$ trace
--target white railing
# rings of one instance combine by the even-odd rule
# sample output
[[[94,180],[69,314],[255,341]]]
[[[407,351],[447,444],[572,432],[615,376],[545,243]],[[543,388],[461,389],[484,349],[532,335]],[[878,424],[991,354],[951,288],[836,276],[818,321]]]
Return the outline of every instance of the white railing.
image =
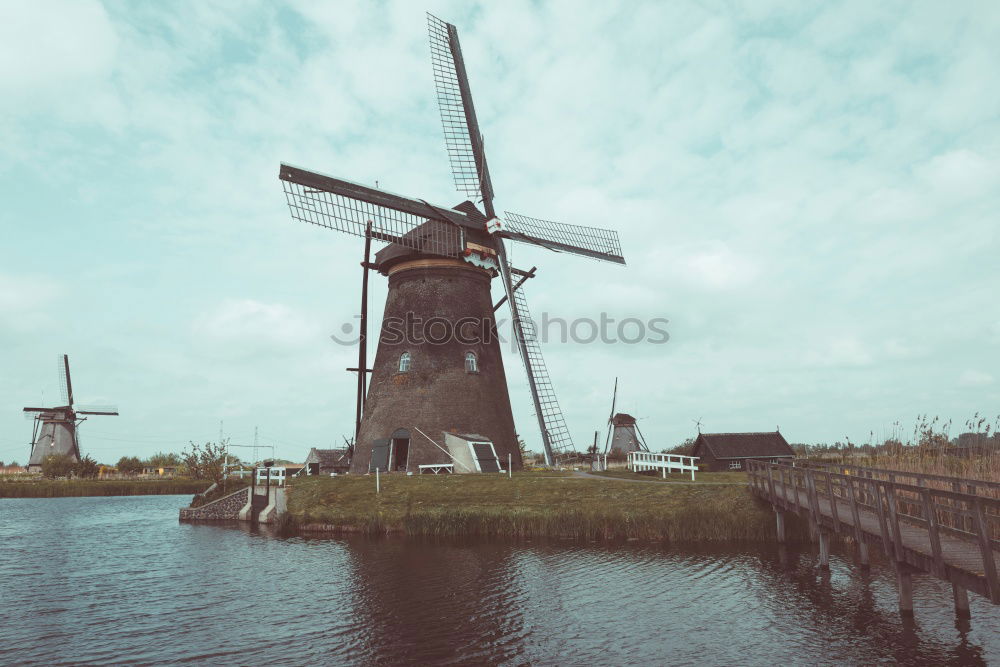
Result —
[[[271,467],[270,469],[258,467],[256,470],[256,485],[265,485],[269,479],[272,484],[276,483],[279,486],[284,486],[286,478],[286,467]],[[271,472],[268,478],[268,470]]]
[[[637,451],[628,452],[628,468],[634,472],[639,472],[651,470],[662,470],[663,478],[666,478],[668,472],[691,472],[691,481],[694,481],[698,457]]]

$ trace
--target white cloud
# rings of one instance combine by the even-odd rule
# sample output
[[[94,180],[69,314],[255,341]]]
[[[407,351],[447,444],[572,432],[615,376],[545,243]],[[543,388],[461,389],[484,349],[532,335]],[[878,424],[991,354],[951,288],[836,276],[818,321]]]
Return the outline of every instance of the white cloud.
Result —
[[[959,376],[959,385],[965,387],[981,387],[989,385],[994,382],[994,377],[987,373],[979,370],[967,369]]]
[[[249,299],[230,299],[219,305],[217,309],[198,318],[194,325],[194,332],[211,340],[227,344],[235,344],[255,348],[262,346],[281,348],[294,348],[301,345],[322,343],[321,329],[315,321],[282,304],[268,304]]]
[[[41,95],[50,103],[71,103],[66,94],[108,74],[113,63],[117,46],[115,31],[103,6],[95,0],[34,0],[16,7],[6,6],[0,26],[0,86],[9,103],[12,95],[23,94]],[[62,97],[61,102],[54,99],[57,95]]]
[[[0,329],[6,329],[23,335],[27,335],[53,325],[57,320],[52,317],[54,303],[63,293],[63,286],[49,276],[34,274],[13,275],[0,273]]]
[[[863,2],[822,7],[707,8],[698,2],[581,8],[573,2],[465,4],[434,1],[430,10],[458,25],[501,207],[543,218],[620,229],[628,267],[603,266],[565,255],[512,247],[515,262],[540,267],[528,291],[535,313],[669,317],[672,342],[655,348],[547,346],[545,353],[574,435],[588,434],[607,397],[580,387],[609,386],[620,372],[651,439],[669,444],[690,433],[688,418],[715,413],[731,430],[779,424],[797,439],[844,438],[919,408],[962,418],[985,392],[955,387],[955,372],[994,354],[998,333],[989,307],[997,280],[993,212],[999,209],[1000,88],[991,84],[999,13],[919,5],[904,13]],[[4,272],[47,279],[51,291],[29,300],[31,285],[0,281],[0,318],[20,323],[57,317],[73,325],[12,332],[13,342],[42,360],[63,347],[147,377],[146,384],[111,394],[146,401],[152,416],[162,395],[174,396],[178,428],[198,428],[236,410],[310,433],[351,431],[350,348],[333,348],[326,336],[357,310],[357,240],[289,221],[275,173],[280,159],[444,204],[455,203],[433,92],[422,9],[408,2],[255,4],[89,3],[82,0],[61,7],[21,2],[0,28],[0,88],[18,101],[0,109],[1,227]],[[286,421],[279,407],[321,396],[332,402]],[[528,399],[522,394],[513,406],[520,430],[535,435]],[[850,416],[834,425],[790,395]],[[386,284],[373,280],[372,311],[379,311]],[[515,354],[506,372],[512,384],[523,381]],[[81,297],[64,307],[62,284]],[[195,339],[170,333],[188,322]],[[35,368],[25,362],[19,377],[34,378]]]
[[[809,365],[832,367],[862,367],[871,365],[875,360],[875,356],[871,347],[855,335],[846,333],[831,339],[828,339],[812,350],[807,353],[806,360]]]
[[[759,273],[756,264],[747,257],[739,255],[726,247],[721,246],[710,249],[696,251],[682,260],[684,269],[683,276],[689,281],[699,286],[714,290],[723,290],[749,287]]]

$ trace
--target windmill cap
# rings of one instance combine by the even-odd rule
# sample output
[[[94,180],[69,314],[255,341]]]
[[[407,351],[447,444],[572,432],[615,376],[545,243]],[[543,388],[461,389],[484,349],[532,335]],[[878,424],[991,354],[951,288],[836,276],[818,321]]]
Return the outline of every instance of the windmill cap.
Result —
[[[624,413],[616,413],[612,419],[612,423],[616,426],[631,425],[636,423],[636,419],[632,416],[628,414]]]

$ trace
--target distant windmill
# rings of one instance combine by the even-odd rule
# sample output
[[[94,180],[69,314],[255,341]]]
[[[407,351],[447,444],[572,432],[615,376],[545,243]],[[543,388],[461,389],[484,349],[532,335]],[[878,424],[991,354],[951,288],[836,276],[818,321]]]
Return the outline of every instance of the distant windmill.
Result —
[[[605,453],[612,456],[624,456],[633,451],[650,451],[639,431],[636,418],[628,414],[615,412],[617,392],[617,379],[616,377],[610,416],[608,420],[608,432],[605,447]]]
[[[29,472],[38,472],[45,457],[52,455],[68,455],[79,461],[81,457],[77,430],[78,424],[91,415],[106,415],[115,416],[119,414],[116,408],[91,406],[78,410],[74,409],[74,399],[68,359],[68,355],[62,355],[59,359],[59,375],[61,396],[66,405],[55,407],[23,407],[25,416],[33,419],[34,424],[28,468]],[[87,415],[82,418],[77,415]]]
[[[355,449],[351,472],[394,471],[418,472],[427,467],[457,460],[455,470],[473,468],[487,470],[501,462],[519,470],[521,462],[499,342],[489,331],[495,328],[495,311],[506,301],[527,379],[547,465],[575,450],[543,359],[522,286],[536,271],[513,268],[507,257],[504,240],[621,264],[625,264],[616,231],[546,221],[508,212],[501,218],[494,208],[494,193],[456,27],[428,14],[432,66],[447,150],[457,190],[471,199],[450,208],[283,164],[279,172],[292,218],[365,239],[358,366],[349,370],[358,373]],[[367,368],[367,270],[375,269],[389,278],[380,342],[372,368]],[[473,333],[468,339],[429,343],[430,331],[418,340],[408,340],[385,328],[386,321],[438,320]],[[505,295],[494,304],[490,293],[491,279],[499,276]],[[388,243],[369,262],[370,242]],[[571,289],[579,290],[582,278]]]
[[[699,435],[701,433],[701,429],[702,423],[701,418],[696,419],[698,420],[692,419],[692,421],[696,424]]]

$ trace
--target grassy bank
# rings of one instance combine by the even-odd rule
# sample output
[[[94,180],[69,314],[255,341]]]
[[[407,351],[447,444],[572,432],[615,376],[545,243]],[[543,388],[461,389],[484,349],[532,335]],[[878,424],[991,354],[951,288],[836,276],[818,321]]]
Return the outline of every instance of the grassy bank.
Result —
[[[204,491],[211,483],[204,480],[179,479],[131,480],[93,480],[89,479],[55,480],[33,478],[27,479],[22,478],[0,478],[0,498],[40,498],[94,496],[168,495],[173,494],[192,494]]]
[[[748,483],[746,473],[742,472],[702,472],[696,473],[696,478],[693,482],[688,474],[673,473],[664,478],[658,473],[634,473],[626,469],[610,469],[609,471],[589,473],[596,476],[637,481],[654,481],[672,483],[699,484],[725,484],[744,485]]]
[[[706,484],[633,484],[544,473],[516,473],[513,479],[497,475],[383,476],[381,494],[375,495],[375,479],[367,476],[330,478],[312,477],[293,481],[289,496],[289,512],[292,523],[303,531],[382,533],[396,532],[417,536],[463,536],[509,538],[544,537],[589,540],[637,540],[649,542],[757,542],[775,540],[774,517],[767,507],[754,500],[745,486],[710,486]]]

